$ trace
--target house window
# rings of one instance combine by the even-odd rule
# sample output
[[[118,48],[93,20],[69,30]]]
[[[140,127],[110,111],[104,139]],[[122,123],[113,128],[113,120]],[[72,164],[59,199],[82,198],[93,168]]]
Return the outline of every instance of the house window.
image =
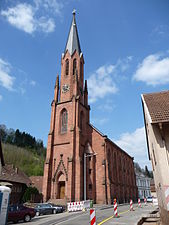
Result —
[[[66,59],[66,63],[65,74],[68,75],[69,73],[69,61],[70,60]]]
[[[92,190],[92,184],[89,184],[89,190]]]
[[[61,113],[61,133],[66,133],[67,131],[68,118],[68,114],[66,109],[63,109]]]
[[[77,63],[75,58],[73,61],[73,75],[75,75],[76,71]]]

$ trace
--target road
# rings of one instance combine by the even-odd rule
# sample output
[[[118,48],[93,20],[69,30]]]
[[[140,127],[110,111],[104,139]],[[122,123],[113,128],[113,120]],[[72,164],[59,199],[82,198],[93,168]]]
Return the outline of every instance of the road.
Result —
[[[118,207],[119,218],[113,218],[113,210],[112,206],[96,206],[96,217],[97,225],[103,225],[101,224],[108,225],[114,225],[112,224],[121,225],[136,225],[139,220],[144,216],[155,210],[157,207],[152,206],[152,204],[148,204],[147,206],[143,206],[142,208],[138,208],[137,205],[134,205],[134,211],[129,211],[129,205],[123,205]],[[70,213],[66,212],[60,214],[50,215],[46,215],[38,217],[33,218],[31,222],[27,223],[21,223],[21,222],[18,224],[27,225],[61,225],[59,224],[66,225],[89,225],[90,220],[89,211],[85,211],[87,212],[74,212]]]

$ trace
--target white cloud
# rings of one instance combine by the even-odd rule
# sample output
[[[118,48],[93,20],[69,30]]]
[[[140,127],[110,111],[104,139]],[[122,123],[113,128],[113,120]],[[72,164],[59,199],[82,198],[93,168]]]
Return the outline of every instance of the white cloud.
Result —
[[[8,8],[8,10],[2,10],[1,13],[2,16],[6,17],[6,18],[9,23],[17,28],[22,30],[28,33],[33,33],[36,29],[36,23],[34,17],[35,11],[31,5],[24,3],[23,4],[19,4],[12,8]]]
[[[10,71],[10,67],[11,67],[9,63],[7,62],[6,62],[0,58],[0,85],[7,89],[11,91],[13,90],[13,86],[15,78],[16,77],[14,77],[10,75],[9,76]]]
[[[53,19],[51,18],[48,19],[48,21],[45,17],[41,17],[38,22],[38,25],[40,29],[44,32],[49,33],[54,31],[55,29],[55,23]]]
[[[34,0],[34,2],[37,8],[43,7],[45,10],[49,11],[54,14],[56,15],[60,15],[61,13],[61,9],[62,11],[63,6],[62,2],[58,0]]]
[[[157,86],[155,85],[165,84],[169,83],[169,57],[163,57],[159,54],[153,54],[155,55],[150,55],[145,58],[142,62],[143,63],[139,64],[137,69],[134,75],[133,74],[133,79],[137,81],[141,81],[146,83],[148,85]]]
[[[109,121],[109,119],[107,118],[95,118],[91,121],[94,121],[91,123],[102,126],[103,125]]]
[[[31,80],[30,83],[31,86],[35,86],[36,84],[37,83],[33,80]]]
[[[149,158],[148,160],[148,153],[146,141],[145,128],[143,127],[140,128],[137,128],[134,132],[130,133],[124,133],[121,135],[119,140],[115,140],[115,143],[128,153],[130,156],[134,157],[134,161],[137,162],[143,167],[148,164],[151,169]]]
[[[1,102],[3,98],[1,94],[0,96],[0,100]]]
[[[55,29],[55,23],[54,19],[49,16],[51,14],[56,16],[61,14],[61,10],[63,6],[59,1],[55,0],[34,0],[34,5],[33,5],[26,3],[20,3],[15,6],[1,11],[1,15],[4,16],[11,25],[27,33],[31,34],[35,32],[36,31],[41,31],[46,33],[53,32]]]
[[[132,56],[129,56],[124,59],[119,59],[116,64],[107,64],[100,67],[90,75],[88,79],[89,99],[89,103],[93,103],[97,101],[99,99],[101,99],[110,94],[114,94],[117,93],[118,89],[117,85],[115,81],[116,80],[116,76],[120,73],[121,74],[125,72],[129,67],[130,65],[130,61],[132,60]]]
[[[114,67],[113,65],[109,65],[107,66],[103,66],[98,69],[90,76],[88,80],[89,98],[89,102],[92,103],[96,102],[98,98],[103,98],[107,95],[116,93],[118,90],[115,83],[114,82],[112,77],[112,73],[114,69]]]

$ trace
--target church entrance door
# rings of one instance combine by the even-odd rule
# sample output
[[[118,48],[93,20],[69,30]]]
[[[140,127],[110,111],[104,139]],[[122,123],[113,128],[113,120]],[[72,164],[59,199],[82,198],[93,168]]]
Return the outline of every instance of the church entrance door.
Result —
[[[65,197],[65,181],[60,181],[59,184],[59,198],[62,199]]]

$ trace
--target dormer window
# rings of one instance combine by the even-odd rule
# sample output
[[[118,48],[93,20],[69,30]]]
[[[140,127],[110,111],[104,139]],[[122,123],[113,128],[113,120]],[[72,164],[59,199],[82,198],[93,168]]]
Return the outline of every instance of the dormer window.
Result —
[[[73,75],[75,75],[77,66],[76,58],[75,60],[74,58],[73,63]]]
[[[66,63],[65,72],[66,75],[69,75],[69,61],[70,60],[66,59]]]

